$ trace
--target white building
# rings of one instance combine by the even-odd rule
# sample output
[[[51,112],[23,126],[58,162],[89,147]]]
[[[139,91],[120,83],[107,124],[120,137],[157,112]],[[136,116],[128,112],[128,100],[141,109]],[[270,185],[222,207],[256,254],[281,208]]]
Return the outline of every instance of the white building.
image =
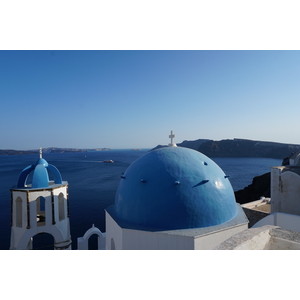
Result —
[[[298,152],[289,159],[289,165],[283,166],[273,167],[271,170],[271,213],[278,212],[300,215],[300,197],[299,199],[300,191],[300,153]]]
[[[127,170],[122,177],[116,193],[115,204],[106,209],[106,249],[211,249],[233,235],[248,228],[248,220],[240,206],[236,203],[234,193],[228,178],[224,173],[211,159],[197,151],[186,148],[177,147],[173,141],[174,135],[171,131],[171,142],[168,147],[149,152],[134,162]]]
[[[98,235],[98,249],[212,249],[219,244],[233,235],[248,228],[248,221],[240,205],[236,203],[233,190],[228,178],[220,168],[210,159],[197,151],[186,148],[177,147],[173,140],[175,136],[171,131],[171,142],[168,147],[149,152],[137,160],[130,166],[122,177],[116,195],[115,204],[106,209],[106,233],[102,233],[98,228],[93,227],[87,231],[83,237],[78,238],[78,249],[88,249],[88,240],[92,234]],[[38,161],[21,172],[17,185],[11,189],[12,197],[12,210],[11,249],[32,249],[32,237],[40,233],[50,233],[54,238],[54,249],[71,249],[71,241],[68,211],[68,198],[67,191],[68,183],[63,181],[59,172],[55,167],[47,163],[40,154]],[[48,171],[54,176],[54,181],[50,181]],[[32,174],[32,183],[28,182],[29,174]]]
[[[273,167],[271,175],[271,200],[267,199],[271,206],[271,213],[248,229],[248,220],[241,206],[236,203],[233,190],[227,176],[211,159],[197,151],[176,146],[173,140],[175,136],[171,131],[171,142],[168,147],[149,152],[134,162],[121,177],[115,198],[115,204],[106,209],[106,234],[94,226],[87,231],[84,236],[77,239],[79,250],[88,249],[88,240],[95,233],[98,237],[98,249],[117,250],[167,249],[171,250],[214,249],[300,249],[300,202],[298,198],[300,190],[300,176],[298,155],[291,161],[289,166]],[[68,208],[68,183],[62,180],[60,173],[55,167],[47,163],[41,156],[36,163],[24,169],[19,176],[18,184],[11,189],[12,205],[11,249],[32,249],[32,237],[40,233],[50,233],[54,238],[54,249],[71,249],[71,241]],[[266,198],[243,206],[249,209],[254,206],[266,205]],[[52,173],[54,180],[50,182],[48,172]],[[27,179],[32,173],[32,183]]]
[[[36,235],[42,233],[50,233],[54,238],[54,249],[60,250],[67,249],[71,249],[71,242],[68,206],[68,183],[62,180],[61,174],[54,166],[49,164],[46,160],[42,158],[42,154],[40,150],[40,157],[35,164],[26,167],[20,174],[17,185],[11,189],[11,239],[10,250],[19,250],[32,249],[32,238]],[[50,181],[48,171],[53,175],[55,181]],[[28,182],[29,176],[32,176],[32,183]]]
[[[243,249],[248,250],[266,250],[273,249],[280,250],[289,249],[300,250],[300,163],[300,152],[296,152],[289,160],[289,165],[273,167],[271,169],[271,199],[263,199],[242,205],[250,212],[252,208],[255,216],[258,213],[266,215],[249,229],[231,237],[215,248],[218,250],[239,250]],[[270,214],[256,211],[256,207],[270,205]]]

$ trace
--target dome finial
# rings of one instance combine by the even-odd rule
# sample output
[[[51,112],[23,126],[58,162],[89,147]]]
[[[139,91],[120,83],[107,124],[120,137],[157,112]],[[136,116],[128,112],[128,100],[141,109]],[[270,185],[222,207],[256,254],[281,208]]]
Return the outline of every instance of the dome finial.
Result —
[[[171,132],[171,135],[169,135],[170,140],[171,138],[171,143],[167,146],[172,147],[176,147],[178,146],[174,143],[173,139],[175,138],[175,133],[174,135],[172,130]]]
[[[42,158],[42,148],[39,149],[40,158]]]

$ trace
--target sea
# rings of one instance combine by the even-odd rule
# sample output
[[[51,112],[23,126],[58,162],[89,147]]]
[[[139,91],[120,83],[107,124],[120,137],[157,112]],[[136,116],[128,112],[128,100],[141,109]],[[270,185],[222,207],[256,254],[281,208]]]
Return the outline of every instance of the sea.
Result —
[[[143,155],[147,153],[150,149],[133,150],[131,149],[119,149],[114,150],[87,152],[53,153],[43,153],[43,157],[48,163],[57,167],[61,174],[64,181],[68,181],[69,187],[69,198],[70,224],[72,240],[72,248],[77,250],[77,238],[82,236],[93,224],[105,233],[105,209],[114,203],[114,198],[117,187],[122,175],[130,165],[130,164]],[[17,182],[20,172],[29,165],[34,164],[39,157],[36,153],[28,155],[0,155],[0,250],[8,250],[10,245],[10,190]],[[282,159],[264,158],[243,158],[211,157],[223,170],[229,178],[234,191],[240,190],[251,184],[253,177],[263,174],[270,171],[270,167],[281,165]],[[43,243],[38,241],[35,249],[42,249],[39,243]],[[105,160],[113,160],[115,163],[104,163]],[[92,243],[96,244],[96,240]]]

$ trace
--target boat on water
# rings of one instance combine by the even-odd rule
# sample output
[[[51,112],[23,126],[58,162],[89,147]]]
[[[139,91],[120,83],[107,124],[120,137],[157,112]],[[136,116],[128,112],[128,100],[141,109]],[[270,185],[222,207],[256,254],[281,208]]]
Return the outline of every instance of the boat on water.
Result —
[[[104,160],[104,163],[114,163],[114,161],[112,160]]]

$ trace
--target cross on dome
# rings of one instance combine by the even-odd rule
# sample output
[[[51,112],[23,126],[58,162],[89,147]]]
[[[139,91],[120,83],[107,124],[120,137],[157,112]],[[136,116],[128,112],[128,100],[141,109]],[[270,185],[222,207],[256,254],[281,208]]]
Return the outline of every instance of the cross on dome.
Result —
[[[42,148],[39,149],[40,158],[42,158]]]
[[[177,145],[175,144],[173,139],[175,138],[175,133],[174,135],[172,130],[171,132],[171,135],[169,135],[170,140],[171,138],[171,143],[167,146],[172,147],[177,147]]]

